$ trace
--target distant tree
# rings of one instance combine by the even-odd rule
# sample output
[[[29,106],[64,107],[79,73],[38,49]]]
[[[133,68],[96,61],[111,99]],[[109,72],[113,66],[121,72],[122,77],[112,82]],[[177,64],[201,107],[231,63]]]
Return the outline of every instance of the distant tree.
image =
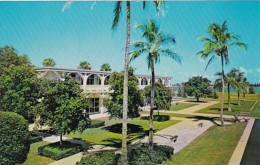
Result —
[[[62,135],[68,133],[72,132],[76,130],[82,132],[86,128],[87,128],[90,122],[88,115],[84,114],[84,109],[90,105],[90,104],[86,97],[82,95],[80,87],[77,80],[73,78],[66,77],[64,81],[49,80],[45,79],[41,79],[40,87],[41,91],[41,98],[43,98],[38,105],[36,113],[40,117],[39,124],[42,125],[47,125],[51,127],[54,131],[56,133],[60,135],[60,144],[62,144]]]
[[[110,83],[110,90],[114,92],[110,94],[111,98],[108,102],[108,112],[110,113],[111,117],[122,118],[123,106],[122,108],[123,100],[123,89],[124,73],[122,72],[113,72],[110,76],[109,85]],[[137,79],[133,73],[133,69],[129,67],[129,74],[128,72],[129,77],[128,82],[128,88],[129,92],[128,97],[128,117],[131,118],[137,117],[139,116],[138,107],[143,106],[143,99],[141,93],[141,92],[138,88],[137,83]]]
[[[108,63],[104,63],[101,67],[100,71],[111,71],[111,68],[109,64]]]
[[[78,67],[78,69],[82,69],[91,70],[91,66],[89,62],[87,61],[81,61]]]
[[[163,84],[159,83],[155,83],[155,104],[156,108],[158,111],[158,116],[159,114],[159,110],[169,110],[171,105],[172,93],[172,89],[168,88],[170,87],[165,87]],[[145,97],[146,103],[150,103],[151,98],[151,86],[146,86],[143,90],[144,95]]]
[[[255,92],[254,87],[250,85],[249,88],[249,94],[255,94]]]
[[[56,65],[55,61],[51,58],[46,58],[48,59],[44,59],[42,63],[44,65],[42,66],[49,67],[54,67]]]
[[[11,66],[3,68],[2,70],[2,74],[0,76],[0,110],[15,112],[21,115],[25,118],[31,121],[32,121],[34,115],[33,114],[33,110],[36,105],[38,102],[37,100],[39,91],[38,88],[37,81],[37,76],[36,72],[33,67],[25,66],[26,65],[17,66],[11,65]]]
[[[185,83],[185,92],[186,92],[188,96],[194,96],[198,102],[201,97],[206,97],[211,94],[210,84],[210,80],[206,79],[208,78],[204,78],[201,76],[195,76],[191,78],[190,78],[188,82]]]
[[[6,112],[0,111],[0,124],[1,122],[0,131],[0,164],[6,165],[19,164],[23,163],[26,159],[29,151],[30,146],[29,137],[28,122],[21,116],[15,113],[11,112]]]
[[[5,47],[0,47],[0,75],[1,73],[3,68],[8,67],[12,65],[17,66],[23,65],[28,66],[32,65],[31,64],[27,56],[28,55],[23,55],[19,56],[16,52],[14,48],[11,46],[3,46]]]

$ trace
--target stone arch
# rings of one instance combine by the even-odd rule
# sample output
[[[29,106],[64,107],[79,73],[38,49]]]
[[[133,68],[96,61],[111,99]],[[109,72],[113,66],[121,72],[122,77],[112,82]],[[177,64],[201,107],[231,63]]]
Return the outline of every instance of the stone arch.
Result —
[[[99,75],[95,74],[92,74],[88,77],[87,81],[87,85],[101,85],[101,79]]]
[[[148,85],[148,82],[146,78],[142,78],[141,81],[141,85]]]
[[[110,75],[109,75],[105,77],[104,81],[104,85],[109,85],[109,83]]]
[[[67,74],[69,75],[67,76],[70,76],[74,78],[80,82],[80,85],[83,85],[83,79],[82,75],[76,72],[72,72]]]
[[[162,82],[162,79],[158,78],[157,82],[162,84],[163,80]]]

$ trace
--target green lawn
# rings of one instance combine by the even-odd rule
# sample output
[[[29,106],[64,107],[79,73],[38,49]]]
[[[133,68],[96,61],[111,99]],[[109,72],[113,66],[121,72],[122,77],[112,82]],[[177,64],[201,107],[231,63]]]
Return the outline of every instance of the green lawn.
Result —
[[[246,112],[250,110],[253,105],[254,105],[255,101],[241,101],[241,105],[239,106],[238,107],[237,100],[231,100],[231,104],[232,112],[229,112],[227,108],[228,108],[228,106],[227,102],[225,102],[224,107],[224,114],[227,115],[232,115],[236,114],[240,112]],[[220,113],[220,109],[221,105],[220,103],[213,105],[206,108],[202,109],[196,112],[201,113],[205,113],[218,114]]]
[[[45,165],[53,162],[55,161],[50,158],[49,158],[42,156],[38,155],[38,147],[49,144],[48,142],[43,141],[39,142],[31,144],[29,154],[28,154],[26,162],[23,163],[23,165]]]
[[[260,102],[258,102],[255,106],[253,110],[251,111],[250,115],[255,117],[260,118]]]
[[[173,113],[163,112],[158,113],[161,115],[168,115],[172,117],[177,117],[188,118],[196,116],[194,115],[190,115]],[[144,112],[140,112],[140,114],[145,115],[149,115],[149,112],[147,111],[142,111]],[[155,111],[154,115],[157,115],[157,112]]]
[[[190,103],[185,103],[179,102],[181,103],[175,104],[177,103],[171,104],[170,111],[177,111],[187,108],[197,105],[198,104]]]
[[[207,164],[215,165],[219,165],[228,164],[228,163],[239,140],[244,130],[246,123],[237,123],[239,124],[228,125],[230,126],[220,127],[214,126],[210,128],[186,147],[178,153],[174,155],[172,159],[164,163],[164,165],[191,165],[189,164],[196,165],[209,165]]]
[[[86,130],[81,134],[79,132],[73,133],[66,135],[66,136],[74,138],[80,138],[83,140],[97,144],[109,145],[111,146],[120,147],[122,138],[121,131],[122,125],[120,120],[117,120],[113,119],[109,121],[106,121],[106,127],[88,129]],[[149,122],[150,121],[144,120],[139,119],[141,118],[136,118],[134,119],[128,119],[128,142],[131,142],[141,138],[148,134]],[[157,131],[165,128],[177,123],[180,121],[172,120],[168,120],[170,121],[160,122],[154,122],[154,127],[155,131]]]

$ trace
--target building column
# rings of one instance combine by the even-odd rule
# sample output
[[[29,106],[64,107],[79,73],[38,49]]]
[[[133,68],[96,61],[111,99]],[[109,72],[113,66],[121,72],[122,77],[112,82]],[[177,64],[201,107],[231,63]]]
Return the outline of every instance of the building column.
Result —
[[[106,109],[104,105],[105,94],[100,94],[100,98],[99,96],[100,101],[99,110],[100,114],[104,114],[104,113]]]
[[[148,83],[147,84],[148,86],[151,85],[151,81],[150,83],[151,79],[152,78],[147,78]]]
[[[84,93],[86,93],[86,89],[88,76],[83,76],[83,89]]]

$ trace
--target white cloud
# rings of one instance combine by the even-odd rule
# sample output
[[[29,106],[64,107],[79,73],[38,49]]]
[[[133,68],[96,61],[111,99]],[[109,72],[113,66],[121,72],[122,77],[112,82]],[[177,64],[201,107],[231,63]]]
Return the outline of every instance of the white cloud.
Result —
[[[63,12],[69,8],[70,8],[71,4],[72,6],[72,2],[73,1],[69,0],[63,5],[62,12]]]
[[[260,73],[260,68],[259,68],[257,69],[255,70]]]
[[[249,68],[248,73],[252,73],[253,71],[254,70],[250,69]]]
[[[240,71],[245,73],[246,74],[248,72],[246,68],[242,67],[239,68]]]
[[[91,6],[91,10],[93,10],[95,5],[96,5],[96,1],[94,1]]]

